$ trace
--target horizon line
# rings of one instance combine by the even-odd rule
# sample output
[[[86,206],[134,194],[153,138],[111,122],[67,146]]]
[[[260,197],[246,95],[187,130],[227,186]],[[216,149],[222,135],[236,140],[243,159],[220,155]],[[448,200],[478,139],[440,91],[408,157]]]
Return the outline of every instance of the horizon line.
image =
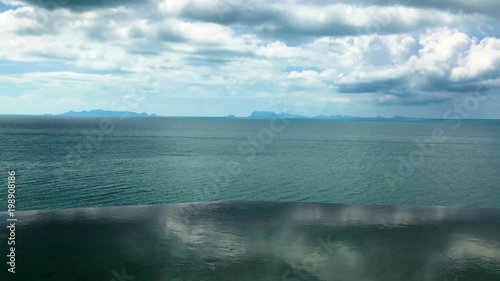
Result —
[[[59,114],[0,114],[0,117],[18,116],[21,117],[42,117],[71,118],[213,118],[236,119],[260,119],[264,120],[269,119],[273,119],[273,117],[257,117],[228,115],[226,116],[190,116],[162,115],[154,114],[156,116],[149,116],[153,114],[149,114],[146,116],[114,116],[92,115],[71,116]],[[377,116],[375,117],[340,115],[338,116],[346,116],[339,118],[316,118],[321,115],[315,115],[317,116],[287,117],[281,117],[281,119],[302,119],[325,120],[349,120],[372,119],[385,120],[383,119],[396,120],[443,120],[447,121],[460,120],[487,120],[498,121],[500,118],[462,118],[448,119],[442,118],[420,117],[392,116],[394,117]],[[284,113],[280,113],[272,112],[276,114],[287,114],[294,115],[296,114]],[[322,115],[324,116],[336,116],[334,115]],[[131,113],[139,114],[140,113],[130,112]]]

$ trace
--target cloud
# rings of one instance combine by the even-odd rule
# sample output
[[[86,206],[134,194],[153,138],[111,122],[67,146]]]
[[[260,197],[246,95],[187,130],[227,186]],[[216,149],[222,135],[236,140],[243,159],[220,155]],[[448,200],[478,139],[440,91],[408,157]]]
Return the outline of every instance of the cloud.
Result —
[[[419,8],[434,9],[471,14],[485,14],[494,17],[498,17],[497,11],[500,10],[500,3],[495,0],[443,0],[439,1],[429,0],[407,1],[403,0],[336,0],[335,2],[355,5],[368,6],[402,6]],[[317,5],[323,5],[333,2],[328,0],[307,0],[306,3]]]
[[[474,6],[472,1],[400,1],[300,1],[191,0],[173,1],[60,1],[58,7],[50,7],[38,1],[3,1],[10,8],[0,13],[0,61],[24,76],[25,82],[43,87],[43,82],[32,73],[41,70],[53,81],[58,80],[49,96],[58,97],[57,92],[68,92],[66,72],[114,79],[88,83],[84,88],[111,97],[123,91],[118,85],[132,85],[141,79],[141,72],[153,72],[161,85],[160,102],[166,102],[171,97],[214,101],[220,99],[267,101],[268,106],[285,101],[301,110],[298,105],[305,105],[306,115],[330,114],[327,108],[336,108],[337,102],[345,105],[338,114],[360,115],[359,108],[366,105],[392,107],[391,112],[400,111],[402,115],[410,107],[416,109],[434,103],[452,103],[458,98],[480,91],[497,95],[500,61],[500,41],[494,27],[500,25],[497,15],[480,5]],[[7,71],[0,71],[0,81],[9,81],[0,90],[0,96],[15,93],[29,94],[33,89],[20,86]],[[483,4],[493,8],[500,4],[484,0]],[[49,65],[60,74],[51,73],[43,64]],[[250,112],[234,112],[242,116]],[[195,114],[188,106],[185,111]],[[69,111],[73,105],[65,103]],[[102,93],[100,87],[108,89]],[[435,116],[443,115],[436,111]]]
[[[86,10],[98,9],[120,7],[129,7],[133,5],[141,5],[146,2],[142,0],[18,0],[14,1],[6,0],[2,2],[13,5],[25,4],[23,5],[35,6],[49,10],[62,9],[62,8],[79,11]]]
[[[421,9],[404,6],[354,6],[347,3],[308,3],[300,4],[294,1],[244,1],[200,0],[196,1],[184,1],[174,6],[171,1],[165,1],[159,4],[159,10],[165,14],[178,16],[192,20],[216,23],[226,25],[238,25],[246,32],[252,32],[268,38],[272,38],[292,42],[298,42],[297,38],[311,38],[323,36],[354,36],[362,34],[392,34],[405,33],[432,27],[453,24],[460,24],[473,23],[477,21],[478,16],[468,16],[452,14],[445,11]]]
[[[377,37],[382,50],[373,50],[364,52],[364,66],[360,67],[339,79],[335,84],[338,92],[347,94],[370,93],[378,93],[387,97],[382,99],[381,103],[420,104],[444,102],[464,93],[472,93],[481,89],[480,85],[485,81],[499,75],[498,68],[500,61],[499,56],[500,48],[496,38],[485,38],[480,41],[457,30],[445,28],[421,34],[418,39],[419,48],[403,56],[409,58],[405,60],[395,59],[394,54],[390,49],[393,44],[384,44],[393,40],[389,38]],[[379,64],[371,59],[373,53],[383,53],[384,59],[393,59],[392,61]],[[413,45],[417,40],[407,38],[402,39]],[[454,93],[454,95],[442,93]]]

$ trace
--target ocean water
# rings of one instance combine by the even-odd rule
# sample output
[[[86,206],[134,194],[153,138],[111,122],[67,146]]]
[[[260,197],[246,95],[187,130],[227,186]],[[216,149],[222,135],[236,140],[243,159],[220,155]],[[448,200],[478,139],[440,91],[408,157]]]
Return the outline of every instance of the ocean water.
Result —
[[[487,207],[500,207],[500,121],[474,120],[467,121],[419,120],[316,120],[302,119],[280,120],[217,118],[89,118],[0,116],[0,165],[7,182],[7,169],[16,171],[16,207],[20,210],[49,209],[236,200],[406,205],[425,205]],[[0,189],[0,210],[6,210],[7,189]]]
[[[0,271],[0,280],[95,281],[202,281],[242,280],[255,281],[320,281],[495,281],[500,279],[500,209],[466,209],[447,207],[415,207],[363,206],[299,203],[231,202],[233,203],[184,204],[19,212],[16,228],[16,274],[7,273],[6,268]],[[0,242],[1,262],[6,267],[7,245]],[[6,214],[0,214],[0,234],[5,231]]]
[[[0,212],[0,261],[5,267],[0,272],[0,280],[45,280],[49,281],[84,280],[136,281],[185,280],[201,281],[226,280],[439,281],[500,281],[500,122],[496,121],[348,120],[279,120],[215,118],[71,118],[49,117],[0,117],[0,157],[7,184],[7,170],[16,171],[16,274],[7,273],[7,267],[7,212]],[[7,188],[0,189],[0,211],[7,209]],[[408,205],[439,205],[483,208],[421,207]],[[202,201],[231,201],[207,203],[182,203]],[[150,205],[176,202],[183,204]],[[110,206],[143,205],[124,207]]]

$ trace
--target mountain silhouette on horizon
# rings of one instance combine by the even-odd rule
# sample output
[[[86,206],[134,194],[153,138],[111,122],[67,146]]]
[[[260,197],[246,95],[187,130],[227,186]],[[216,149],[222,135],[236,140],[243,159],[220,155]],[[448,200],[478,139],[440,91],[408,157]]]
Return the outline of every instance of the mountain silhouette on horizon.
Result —
[[[158,117],[158,115],[154,114],[148,114],[144,112],[143,113],[139,113],[127,111],[109,111],[98,109],[94,110],[86,111],[88,110],[80,111],[71,111],[60,114],[57,115],[60,116],[71,116],[94,117],[125,117],[123,116],[130,117]]]
[[[386,117],[381,116],[371,117],[365,117],[345,115],[319,115],[311,117],[306,116],[287,113],[278,113],[270,111],[255,111],[247,118],[262,118],[266,119],[271,118],[297,119],[417,119],[419,118],[411,117],[400,116]]]

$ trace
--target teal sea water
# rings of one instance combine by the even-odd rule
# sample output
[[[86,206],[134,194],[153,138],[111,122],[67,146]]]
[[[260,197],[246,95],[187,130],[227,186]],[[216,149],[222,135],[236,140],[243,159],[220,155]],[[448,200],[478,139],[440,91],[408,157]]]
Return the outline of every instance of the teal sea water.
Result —
[[[16,117],[0,117],[0,155],[2,171],[13,170],[17,173],[17,208],[24,210],[133,205],[209,201],[246,200],[368,204],[466,206],[471,207],[500,207],[500,122],[479,120],[461,121],[425,120],[314,120],[303,119],[277,120],[218,118],[116,118]],[[6,189],[0,189],[0,210],[6,210]]]
[[[8,170],[16,171],[16,274],[8,273],[7,255],[11,252],[6,243],[9,232],[6,211],[0,213],[0,280],[30,280],[65,281],[69,280],[138,281],[182,280],[187,281],[251,280],[414,281],[500,281],[500,121],[465,121],[461,122],[402,120],[275,120],[216,118],[110,118],[0,117],[0,154],[6,183]],[[7,210],[7,188],[0,189],[0,210]],[[150,204],[234,200],[248,201],[157,205]],[[419,207],[402,205],[441,205],[483,208]],[[322,204],[305,202],[344,203],[340,204]]]

